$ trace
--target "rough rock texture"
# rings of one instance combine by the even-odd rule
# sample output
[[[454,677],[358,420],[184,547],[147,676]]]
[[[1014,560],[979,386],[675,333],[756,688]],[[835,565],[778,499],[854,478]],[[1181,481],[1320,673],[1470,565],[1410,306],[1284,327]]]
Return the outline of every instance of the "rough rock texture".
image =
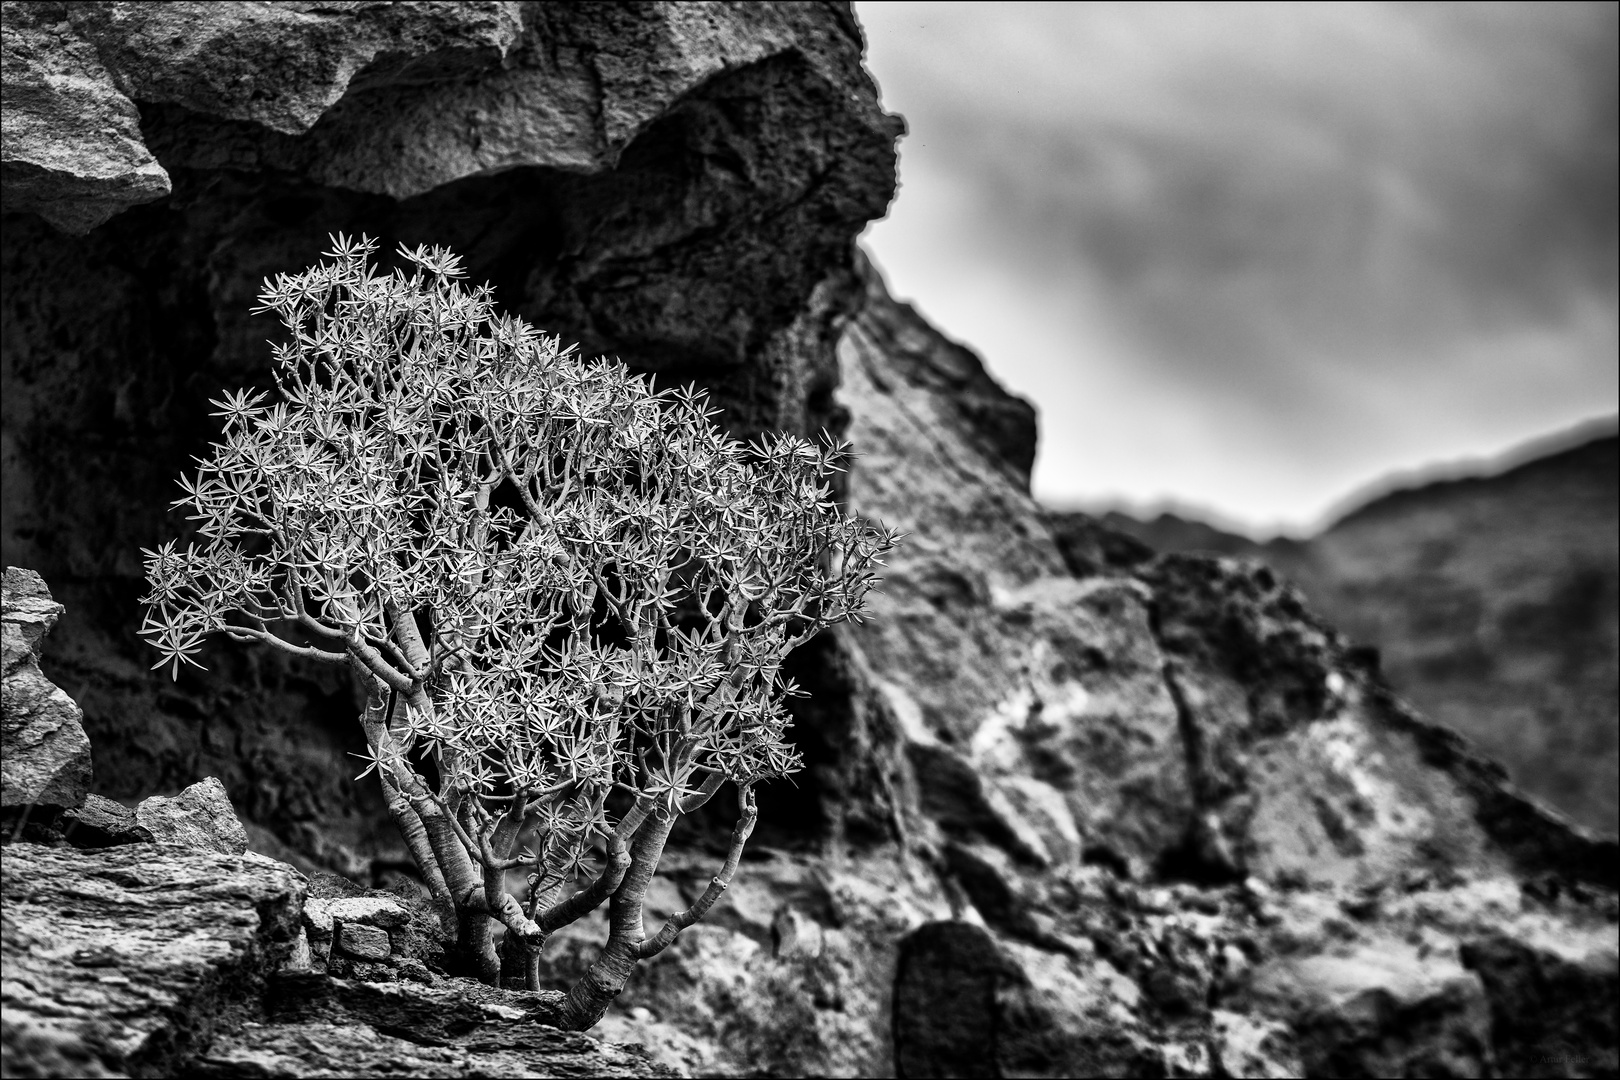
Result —
[[[1257,563],[1156,554],[1106,528],[1057,540],[1024,489],[1018,461],[978,418],[1015,413],[1019,403],[961,408],[960,352],[868,277],[868,305],[846,330],[840,349],[860,457],[850,476],[851,502],[911,534],[892,560],[873,624],[833,637],[819,659],[835,672],[799,716],[812,769],[804,797],[844,806],[815,816],[825,840],[813,853],[745,861],[726,903],[632,981],[603,1030],[647,1044],[662,1061],[697,1074],[930,1075],[1282,1075],[1432,1071],[1494,1076],[1504,1058],[1524,1062],[1538,1039],[1495,1020],[1500,998],[1466,958],[1500,934],[1526,948],[1586,957],[1594,974],[1616,959],[1615,848],[1534,804],[1456,735],[1417,718],[1274,573]],[[1543,996],[1529,966],[1516,991],[1537,1004],[1523,1027],[1587,1045],[1598,1075],[1612,1038],[1567,992]],[[553,986],[565,987],[602,937],[600,925],[580,924],[548,947]],[[712,870],[713,855],[669,866],[670,892],[654,902],[653,920],[693,899]],[[1588,1000],[1612,1009],[1620,993],[1594,976]],[[954,382],[933,375],[932,364],[952,364]]]
[[[1298,585],[1314,608],[1352,639],[1376,648],[1390,683],[1428,717],[1463,732],[1511,770],[1515,782],[1590,828],[1612,833],[1620,829],[1620,670],[1613,661],[1620,644],[1620,445],[1611,432],[1593,436],[1589,427],[1568,433],[1556,448],[1533,444],[1479,475],[1403,488],[1372,498],[1309,540],[1281,539],[1263,544],[1172,515],[1141,522],[1116,513],[1103,516],[1103,524],[1131,533],[1157,550],[1210,552],[1263,559]],[[1083,516],[1063,517],[1062,529],[1083,529]]]
[[[331,873],[319,873],[312,877],[310,895],[302,916],[308,955],[292,962],[290,970],[306,970],[338,977],[382,981],[430,981],[430,974],[446,972],[446,944],[439,921],[426,894],[419,887],[401,883],[396,892],[363,889]]]
[[[170,192],[169,178],[142,141],[137,106],[115,86],[93,43],[73,32],[66,20],[66,4],[7,2],[0,8],[0,25],[7,41],[0,62],[0,206],[5,210],[35,210],[62,229],[83,233],[130,205],[162,197]]]
[[[137,844],[86,852],[21,843],[8,845],[0,871],[5,910],[0,1025],[5,1076],[71,1077],[132,1076],[283,1077],[437,1075],[442,1076],[672,1076],[637,1052],[543,1025],[556,1011],[553,997],[497,991],[419,970],[420,983],[356,984],[296,970],[307,884],[293,868],[255,854],[230,855],[167,844]],[[385,901],[355,897],[331,902],[355,920],[339,929],[372,931],[386,950],[391,932],[359,920],[367,917],[404,930],[410,917],[396,901],[397,918],[377,917]]]
[[[927,815],[960,839],[977,835],[1027,863],[1041,863],[1003,812],[970,808],[990,801],[941,793],[942,761],[961,759],[1059,851],[1077,823],[1086,859],[1192,880],[1236,880],[1248,875],[1341,883],[1374,883],[1435,865],[1470,874],[1555,869],[1614,885],[1613,844],[1578,833],[1504,784],[1504,773],[1454,736],[1425,723],[1394,699],[1338,634],[1312,616],[1295,592],[1263,565],[1238,561],[1145,553],[1111,564],[1105,536],[1096,538],[1089,562],[1076,542],[1060,550],[1040,510],[1017,485],[1015,467],[917,371],[917,356],[944,355],[947,344],[908,308],[889,299],[874,275],[866,309],[847,331],[841,349],[849,397],[858,404],[850,435],[863,450],[849,483],[853,505],[911,534],[894,556],[871,624],[853,635],[905,740],[908,759],[925,761],[933,799],[954,797],[954,812]]]
[[[156,841],[229,854],[242,854],[248,850],[248,836],[237,818],[223,784],[216,777],[209,777],[188,787],[172,798],[154,796],[142,801],[134,810],[137,825],[151,834]]]
[[[256,1001],[261,979],[285,958],[296,931],[305,886],[296,871],[255,854],[227,855],[165,845],[137,844],[88,852],[18,843],[6,846],[0,867],[4,904],[3,1043],[7,1076],[173,1076],[176,1064],[211,1040],[216,1028],[236,1010]]]
[[[170,535],[171,481],[209,440],[208,396],[265,381],[270,327],[246,314],[263,275],[306,266],[332,229],[455,247],[509,310],[664,380],[710,386],[731,431],[846,429],[860,453],[845,490],[851,506],[906,531],[869,625],[826,634],[794,655],[790,674],[814,696],[792,702],[805,773],[761,792],[761,824],[725,901],[633,977],[598,1033],[644,1043],[660,1064],[700,1075],[1294,1075],[1303,1071],[1544,1069],[1549,1046],[1571,1044],[1564,1072],[1602,1072],[1612,1055],[1615,849],[1529,802],[1463,740],[1418,718],[1270,569],[1253,562],[1162,556],[1106,528],[1062,537],[1028,494],[1034,413],[887,291],[849,242],[892,195],[896,121],[880,113],[849,9],[838,5],[39,5],[6,36],[7,65],[40,62],[39,33],[89,44],[172,191],[146,203],[128,180],[95,188],[97,162],[139,171],[139,158],[89,150],[68,184],[21,182],[1,240],[5,555],[59,581],[68,607],[46,668],[85,708],[103,794],[131,800],[218,774],[258,845],[395,892],[312,878],[314,898],[287,923],[283,973],[191,1050],[185,1068],[211,1076],[508,1075],[553,1070],[647,1076],[652,1065],[544,1028],[558,995],[604,940],[602,913],[562,930],[546,947],[547,993],[484,989],[445,974],[402,881],[407,863],[371,786],[352,783],[356,703],[345,673],[221,644],[178,684],[163,682],[138,641],[139,550]],[[679,829],[648,902],[649,923],[691,903],[724,857],[725,798]],[[39,92],[29,124],[48,131],[50,95]]]
[[[1491,933],[1470,942],[1461,953],[1462,962],[1479,977],[1489,1001],[1493,1042],[1499,1048],[1497,1066],[1503,1076],[1564,1075],[1614,1076],[1620,1073],[1620,1037],[1614,1005],[1617,975],[1610,928],[1605,940],[1595,935],[1585,950],[1544,936],[1541,940],[1517,940],[1509,934]]]
[[[461,981],[433,985],[356,983],[314,975],[290,975],[273,981],[266,996],[264,1014],[217,1038],[210,1048],[187,1063],[187,1075],[219,1080],[285,1078],[434,1076],[439,1077],[660,1077],[680,1075],[652,1061],[637,1048],[608,1045],[582,1034],[561,1031],[543,1022],[554,1013],[555,1001],[548,996],[497,990]]]
[[[66,811],[62,816],[62,828],[64,839],[75,847],[86,848],[106,847],[131,843],[154,842],[153,834],[139,823],[135,810],[91,792],[80,807]]]
[[[44,639],[65,609],[53,600],[45,582],[33,571],[7,566],[4,571],[3,613],[0,617],[0,648],[3,652],[3,701],[0,705],[0,809],[18,812],[35,806],[45,813],[82,804],[91,782],[91,744],[80,722],[82,713],[76,702],[44,676],[39,666]]]

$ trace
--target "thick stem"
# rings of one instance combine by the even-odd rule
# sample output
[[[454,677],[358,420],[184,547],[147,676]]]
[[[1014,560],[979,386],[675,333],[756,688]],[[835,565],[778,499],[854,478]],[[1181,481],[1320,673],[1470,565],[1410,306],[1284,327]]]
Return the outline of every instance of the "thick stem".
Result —
[[[395,780],[390,769],[380,768],[378,773],[391,819],[399,830],[431,896],[443,930],[447,934],[458,933],[457,906],[434,852],[422,819]],[[388,695],[378,681],[373,680],[361,726],[374,754],[386,753]]]
[[[666,843],[678,814],[655,813],[647,819],[636,833],[630,847],[631,863],[619,888],[614,892],[610,905],[610,940],[617,939],[637,945],[644,939],[643,904]]]
[[[494,920],[484,913],[469,909],[462,909],[458,946],[461,956],[472,965],[480,981],[497,988],[500,984],[501,963],[494,941]]]
[[[569,989],[558,1025],[569,1030],[585,1031],[597,1024],[626,983],[636,963],[636,953],[644,937],[643,906],[646,894],[669,834],[678,814],[655,814],[647,820],[636,834],[631,847],[631,865],[610,903],[610,935],[601,955]]]
[[[577,920],[596,908],[605,899],[616,892],[623,881],[632,861],[624,841],[616,834],[609,838],[607,863],[598,878],[566,899],[551,905],[536,914],[535,920],[545,932],[550,933]]]
[[[450,920],[465,955],[486,982],[499,985],[499,960],[495,953],[485,883],[444,807],[404,760],[401,748],[384,722],[386,712],[368,707],[361,721],[369,744],[390,775],[384,780],[384,790],[390,797],[390,810],[432,890],[435,886],[429,867],[435,867],[453,913]],[[424,695],[416,707],[432,708]]]

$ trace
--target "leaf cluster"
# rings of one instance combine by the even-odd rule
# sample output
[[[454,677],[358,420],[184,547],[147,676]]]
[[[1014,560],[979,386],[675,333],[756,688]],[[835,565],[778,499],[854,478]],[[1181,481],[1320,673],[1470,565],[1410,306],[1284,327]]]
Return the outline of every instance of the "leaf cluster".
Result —
[[[325,263],[266,282],[258,310],[277,314],[290,334],[274,351],[275,394],[231,392],[215,403],[224,429],[175,502],[197,523],[198,542],[146,550],[146,636],[175,676],[213,633],[351,667],[398,695],[402,751],[433,756],[439,798],[473,798],[472,825],[518,808],[538,829],[537,872],[553,880],[574,876],[613,827],[614,808],[648,802],[673,809],[722,777],[745,785],[802,767],[788,739],[782,658],[828,624],[858,619],[895,534],[838,508],[827,483],[848,457],[844,443],[771,434],[746,445],[718,431],[703,396],[687,388],[657,392],[618,362],[585,362],[521,320],[496,313],[488,288],[464,288],[460,263],[444,249],[400,250],[403,268],[382,274],[373,268],[374,243],[337,236]]]

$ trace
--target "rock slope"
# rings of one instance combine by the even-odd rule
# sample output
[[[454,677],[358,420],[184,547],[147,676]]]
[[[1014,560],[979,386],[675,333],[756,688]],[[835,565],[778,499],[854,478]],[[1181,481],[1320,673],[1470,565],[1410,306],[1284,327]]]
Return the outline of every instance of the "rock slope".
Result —
[[[1399,488],[1366,502],[1311,539],[1262,544],[1172,515],[1141,522],[1114,513],[1101,521],[1160,550],[1214,552],[1264,559],[1301,588],[1313,606],[1354,640],[1377,648],[1390,683],[1427,715],[1473,737],[1486,752],[1509,765],[1516,782],[1592,829],[1620,832],[1620,604],[1620,442],[1612,433],[1578,438],[1574,431],[1557,447],[1510,454],[1514,464],[1484,470],[1483,474]]]

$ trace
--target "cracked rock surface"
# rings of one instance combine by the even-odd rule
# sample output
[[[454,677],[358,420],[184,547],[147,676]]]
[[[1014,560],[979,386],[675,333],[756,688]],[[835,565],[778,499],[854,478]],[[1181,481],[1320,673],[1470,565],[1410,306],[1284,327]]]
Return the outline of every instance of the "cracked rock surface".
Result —
[[[6,846],[0,865],[4,911],[3,1041],[7,1076],[58,1076],[171,1075],[176,1065],[209,1040],[235,1010],[254,1005],[262,979],[282,962],[293,939],[304,894],[302,877],[289,867],[252,853],[235,855],[145,843],[89,851],[16,843]]]

